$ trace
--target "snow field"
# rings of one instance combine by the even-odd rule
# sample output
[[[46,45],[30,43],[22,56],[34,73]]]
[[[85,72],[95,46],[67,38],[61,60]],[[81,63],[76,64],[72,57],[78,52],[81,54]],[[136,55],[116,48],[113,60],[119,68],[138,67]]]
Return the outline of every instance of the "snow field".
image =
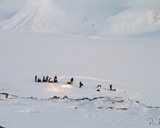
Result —
[[[132,101],[126,100],[123,102],[117,102],[122,100],[122,98],[111,97],[107,97],[90,101],[88,100],[81,100],[79,101],[67,99],[34,99],[28,98],[10,97],[9,99],[5,99],[1,101],[2,105],[1,106],[2,111],[1,112],[3,118],[1,118],[1,124],[9,124],[2,126],[11,127],[29,127],[27,126],[34,127],[45,127],[43,126],[52,127],[54,126],[59,127],[66,127],[64,126],[74,127],[78,125],[80,127],[86,127],[90,126],[103,128],[106,124],[111,127],[116,127],[120,124],[120,127],[126,127],[130,124],[130,127],[150,127],[147,121],[148,117],[156,119],[158,118],[157,113],[159,113],[159,110],[154,108],[148,108]],[[114,99],[116,102],[113,103]],[[3,119],[8,119],[6,120]]]
[[[0,116],[0,125],[8,128],[37,127],[46,127],[51,128],[55,126],[60,128],[67,127],[98,127],[103,128],[107,126],[112,128],[123,127],[139,128],[150,127],[149,123],[146,119],[153,118],[156,122],[159,118],[159,97],[157,97],[159,88],[159,61],[159,38],[150,39],[146,38],[139,38],[135,39],[131,38],[126,39],[122,38],[115,39],[111,38],[93,37],[82,36],[64,35],[37,34],[29,33],[8,32],[0,31],[1,36],[0,41],[2,47],[0,47],[0,68],[1,72],[0,79],[0,93],[8,93],[10,98],[6,99],[4,95],[0,95],[0,112],[2,116]],[[57,76],[59,83],[55,84],[45,83],[34,83],[34,76],[36,75],[41,78],[47,75],[52,77]],[[65,84],[71,77],[75,77],[75,83],[71,87]],[[111,83],[117,91],[115,92],[111,92],[107,90]],[[70,99],[52,99],[54,95],[63,98],[66,94]],[[97,85],[102,85],[101,91],[97,93]],[[80,90],[79,86],[79,81],[82,81],[84,85]],[[76,101],[76,99],[81,99],[87,97],[90,99]],[[94,97],[105,97],[93,100]]]

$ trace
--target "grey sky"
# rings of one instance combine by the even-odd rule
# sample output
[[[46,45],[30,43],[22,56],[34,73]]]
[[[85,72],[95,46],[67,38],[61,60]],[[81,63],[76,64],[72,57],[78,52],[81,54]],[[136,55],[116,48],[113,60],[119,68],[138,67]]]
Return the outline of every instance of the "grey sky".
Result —
[[[132,7],[137,7],[142,8],[140,7],[151,8],[160,8],[160,0],[0,0],[0,19],[6,18],[22,9],[26,4],[29,5],[37,4],[41,2],[48,1],[49,1],[55,5],[56,6],[60,6],[58,7],[72,11],[74,11],[73,10],[78,12],[83,11],[81,12],[88,11],[88,12],[90,11],[102,13],[105,12],[112,10],[120,10],[125,7],[127,8]]]

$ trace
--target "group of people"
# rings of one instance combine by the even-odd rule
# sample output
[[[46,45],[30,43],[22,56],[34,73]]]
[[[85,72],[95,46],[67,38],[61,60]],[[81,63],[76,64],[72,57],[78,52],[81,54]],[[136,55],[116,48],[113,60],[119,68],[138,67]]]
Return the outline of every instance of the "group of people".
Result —
[[[45,77],[44,75],[42,79],[37,77],[37,75],[35,75],[35,82],[45,82],[54,83],[58,83],[58,80],[56,75],[54,78],[53,80],[52,77],[47,76]],[[73,76],[69,81],[68,80],[66,84],[73,84],[74,78],[73,80]],[[81,81],[80,83],[80,87],[84,86],[83,85]]]
[[[58,80],[56,75],[53,80],[52,78],[48,76],[45,77],[44,75],[42,79],[38,78],[36,74],[35,76],[35,82],[45,82],[54,83],[58,83]],[[66,84],[73,84],[74,79],[72,76],[71,79],[69,81],[68,80]],[[110,91],[115,91],[117,90],[112,88],[112,84],[108,86],[110,87],[109,90]],[[80,88],[84,85],[83,84],[80,80],[79,84],[79,88]],[[97,91],[100,91],[101,85],[98,85],[97,88],[98,88]]]
[[[44,75],[42,79],[37,77],[37,75],[35,75],[35,82],[45,82],[54,83],[58,83],[58,80],[56,75],[53,80],[52,78],[48,76],[45,77]],[[66,84],[73,84],[74,78],[73,77],[68,81],[67,82]],[[83,84],[80,80],[79,84],[79,88],[80,88],[84,85]]]
[[[35,75],[35,82],[45,82],[54,83],[58,83],[57,77],[56,75],[53,80],[51,77],[47,76],[45,77],[44,75],[42,79],[37,77],[37,75]]]

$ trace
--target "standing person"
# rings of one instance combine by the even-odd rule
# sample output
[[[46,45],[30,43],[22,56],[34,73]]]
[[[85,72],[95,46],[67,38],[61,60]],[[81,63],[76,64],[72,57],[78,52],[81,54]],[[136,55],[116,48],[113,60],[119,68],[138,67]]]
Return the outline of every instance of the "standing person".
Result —
[[[35,75],[35,82],[37,82],[37,75]]]
[[[57,76],[55,76],[54,79],[54,83],[58,83]]]
[[[50,81],[49,80],[49,77],[47,75],[46,77],[46,82]]]
[[[112,85],[112,84],[108,86],[110,86],[110,90],[112,90]]]
[[[79,87],[80,89],[83,85],[83,84],[80,80],[79,85],[80,85]]]
[[[73,77],[72,77],[70,81],[71,83],[72,84],[74,80]]]

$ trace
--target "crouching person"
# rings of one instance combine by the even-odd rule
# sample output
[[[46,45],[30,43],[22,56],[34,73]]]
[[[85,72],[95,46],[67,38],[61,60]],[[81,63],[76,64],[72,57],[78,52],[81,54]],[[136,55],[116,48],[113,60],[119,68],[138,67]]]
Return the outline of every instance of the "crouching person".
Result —
[[[53,79],[51,78],[49,78],[49,83],[53,83]]]
[[[100,92],[102,90],[99,90],[103,87],[100,85],[98,85],[97,88],[98,88],[97,91]]]
[[[74,82],[73,76],[70,81],[67,82],[67,84],[73,84],[73,80]]]
[[[37,82],[42,82],[40,78],[38,78]]]
[[[58,83],[57,76],[55,76],[54,79],[54,83]]]
[[[45,77],[44,75],[43,77],[43,82],[47,82],[46,78]]]

